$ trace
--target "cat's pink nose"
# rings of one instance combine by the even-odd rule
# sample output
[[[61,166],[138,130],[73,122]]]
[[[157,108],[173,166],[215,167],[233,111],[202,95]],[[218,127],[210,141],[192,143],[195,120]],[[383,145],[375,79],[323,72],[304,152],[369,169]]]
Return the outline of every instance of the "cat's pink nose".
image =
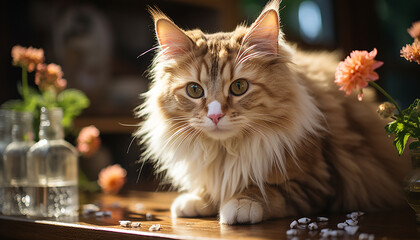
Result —
[[[211,114],[207,116],[217,125],[219,121],[224,115],[222,114]]]

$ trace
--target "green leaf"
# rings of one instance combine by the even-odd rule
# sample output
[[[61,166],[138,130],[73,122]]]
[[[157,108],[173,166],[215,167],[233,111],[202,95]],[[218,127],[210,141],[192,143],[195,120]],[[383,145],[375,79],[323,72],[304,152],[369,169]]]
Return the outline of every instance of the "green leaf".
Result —
[[[76,89],[67,89],[59,94],[57,97],[57,101],[59,108],[60,106],[63,110],[63,119],[62,123],[65,128],[69,127],[71,124],[74,118],[80,115],[82,111],[90,105],[90,102],[86,95],[81,91]]]
[[[395,131],[397,128],[398,122],[396,121],[392,121],[394,122],[391,122],[385,126],[386,133],[389,135],[390,135],[395,132]]]
[[[399,155],[401,155],[403,152],[405,148],[405,146],[410,135],[409,133],[403,130],[397,133],[396,132],[396,137],[394,141],[394,144],[396,148]]]

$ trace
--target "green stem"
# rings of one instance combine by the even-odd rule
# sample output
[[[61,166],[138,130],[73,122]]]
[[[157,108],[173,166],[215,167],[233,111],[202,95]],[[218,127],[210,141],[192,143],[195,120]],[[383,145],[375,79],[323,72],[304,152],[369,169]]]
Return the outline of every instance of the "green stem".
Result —
[[[376,83],[372,81],[369,81],[368,83],[379,91],[393,103],[398,111],[399,115],[403,114],[402,113],[401,109],[399,107],[394,98],[393,98],[381,87]]]
[[[28,93],[29,95],[28,90],[29,92],[28,87],[28,77],[27,68],[24,66],[22,66],[22,88],[23,98],[26,103],[28,100]]]

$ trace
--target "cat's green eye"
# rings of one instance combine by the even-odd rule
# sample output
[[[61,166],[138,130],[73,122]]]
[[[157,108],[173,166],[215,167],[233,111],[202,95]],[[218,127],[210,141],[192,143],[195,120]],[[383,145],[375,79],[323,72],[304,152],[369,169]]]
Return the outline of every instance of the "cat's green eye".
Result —
[[[238,96],[242,95],[248,90],[249,84],[247,80],[240,78],[242,79],[238,79],[233,82],[232,83],[230,86],[230,91],[233,95]]]
[[[191,82],[187,84],[186,89],[187,94],[192,98],[199,98],[203,97],[204,93],[204,91],[202,87],[198,84],[193,82]]]

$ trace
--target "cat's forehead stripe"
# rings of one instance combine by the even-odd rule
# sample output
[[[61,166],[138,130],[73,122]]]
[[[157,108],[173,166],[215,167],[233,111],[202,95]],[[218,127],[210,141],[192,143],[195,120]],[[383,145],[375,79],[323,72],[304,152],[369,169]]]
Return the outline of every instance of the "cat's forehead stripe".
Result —
[[[218,55],[216,54],[212,54],[212,60],[211,64],[210,77],[211,81],[216,82],[217,82],[218,78],[217,80],[219,74],[218,73]]]

